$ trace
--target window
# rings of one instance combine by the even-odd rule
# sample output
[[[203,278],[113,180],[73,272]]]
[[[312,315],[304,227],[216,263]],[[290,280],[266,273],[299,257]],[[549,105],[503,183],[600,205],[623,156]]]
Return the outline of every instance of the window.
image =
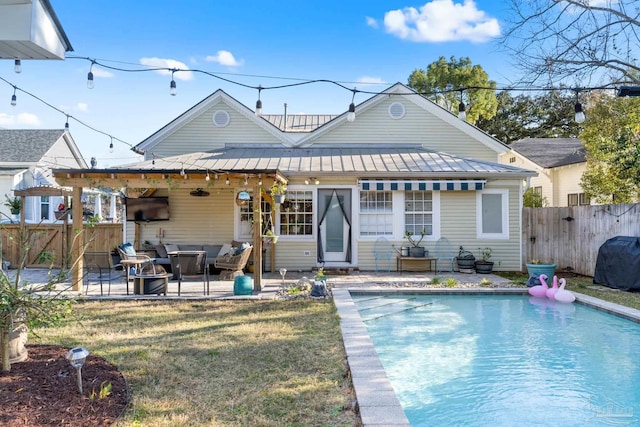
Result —
[[[477,192],[477,232],[478,238],[491,239],[508,239],[509,235],[508,200],[508,190],[485,190]]]
[[[239,213],[238,240],[253,240],[253,229],[254,217],[253,206],[254,200],[252,195],[250,199],[246,204],[239,207]],[[269,229],[273,227],[270,221],[271,215],[271,204],[264,199],[261,199],[261,208],[263,220],[263,235]]]
[[[582,205],[590,205],[590,198],[587,197],[585,193],[579,193],[579,204]]]
[[[286,197],[280,208],[280,236],[313,236],[313,200],[311,191],[305,191],[287,190]]]
[[[424,230],[424,235],[429,236],[433,236],[433,207],[432,192],[428,191],[405,191],[405,232],[409,232],[413,235],[421,235]]]
[[[393,234],[393,216],[392,191],[360,191],[360,236],[384,236]]]
[[[540,186],[535,186],[537,187],[533,187],[533,191],[535,194],[542,195],[542,187]]]
[[[510,157],[509,159],[509,163],[516,163],[516,157]]]
[[[41,196],[40,199],[40,208],[41,220],[49,220],[50,218],[50,212],[49,214],[50,206],[50,201],[49,196]]]
[[[575,194],[568,194],[568,206],[577,206],[579,201],[579,198],[577,193],[573,193]]]

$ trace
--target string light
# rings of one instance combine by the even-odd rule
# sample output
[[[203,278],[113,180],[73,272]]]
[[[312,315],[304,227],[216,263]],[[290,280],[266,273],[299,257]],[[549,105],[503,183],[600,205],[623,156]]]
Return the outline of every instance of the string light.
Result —
[[[207,168],[205,179],[206,181],[210,181],[210,177],[208,169]]]
[[[21,73],[22,70],[21,65],[21,60],[19,59],[15,59],[14,64],[14,72],[17,73]]]
[[[180,175],[184,177],[186,176],[186,173],[184,168],[184,164],[183,163],[182,168],[180,172]]]
[[[114,149],[113,139],[114,138],[110,137],[110,141],[109,150],[110,153],[113,153]]]
[[[228,174],[227,173],[225,183],[226,185],[230,185],[230,182]]]
[[[66,121],[64,126],[66,130],[69,130],[69,115],[66,115]]]
[[[243,185],[246,186],[248,185],[248,177],[245,173],[244,178]]]
[[[175,96],[177,94],[177,90],[176,83],[174,79],[174,74],[176,70],[177,72],[176,68],[171,70],[172,74],[172,79],[170,83],[170,94],[171,96]]]
[[[586,119],[585,115],[583,111],[581,103],[579,101],[579,90],[576,90],[576,103],[574,108],[575,112],[575,122],[579,124],[583,123]]]
[[[258,186],[262,186],[263,185],[262,176],[260,173],[258,176]]]
[[[262,102],[260,98],[260,95],[262,88],[261,86],[258,86],[258,99],[256,102],[255,116],[260,117],[262,114]]]
[[[352,100],[348,108],[347,119],[348,122],[352,122],[355,121],[355,106],[354,101],[357,90],[354,87],[353,91]]]
[[[464,89],[460,90],[460,100],[458,116],[459,119],[467,121],[466,120],[466,110],[465,105],[463,101],[463,95]]]
[[[93,89],[94,87],[94,76],[92,72],[92,68],[95,63],[95,61],[91,61],[91,64],[90,69],[87,76],[87,88],[89,89]]]
[[[12,106],[16,106],[17,103],[16,88],[14,85],[14,92],[11,98],[11,104]]]

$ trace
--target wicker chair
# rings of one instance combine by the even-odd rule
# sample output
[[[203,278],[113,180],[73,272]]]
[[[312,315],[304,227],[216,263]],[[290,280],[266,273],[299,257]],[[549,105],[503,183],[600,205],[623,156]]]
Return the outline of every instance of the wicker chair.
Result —
[[[240,254],[234,255],[221,255],[216,257],[214,263],[215,268],[221,269],[219,280],[233,280],[235,277],[244,275],[243,270],[247,263],[251,254],[253,247],[249,246],[243,250]]]

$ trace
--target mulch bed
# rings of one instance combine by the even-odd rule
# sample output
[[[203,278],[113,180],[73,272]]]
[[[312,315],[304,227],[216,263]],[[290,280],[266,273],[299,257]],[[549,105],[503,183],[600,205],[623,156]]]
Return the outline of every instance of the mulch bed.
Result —
[[[12,364],[10,373],[0,373],[0,425],[5,427],[24,426],[34,427],[43,426],[104,426],[113,424],[128,404],[129,396],[127,384],[123,376],[116,367],[101,357],[90,354],[82,369],[83,395],[78,393],[76,370],[70,366],[65,357],[69,349],[54,345],[28,345],[29,358],[23,362]],[[102,384],[112,384],[110,395],[103,398],[98,397]],[[95,391],[95,396],[91,397],[92,391]]]

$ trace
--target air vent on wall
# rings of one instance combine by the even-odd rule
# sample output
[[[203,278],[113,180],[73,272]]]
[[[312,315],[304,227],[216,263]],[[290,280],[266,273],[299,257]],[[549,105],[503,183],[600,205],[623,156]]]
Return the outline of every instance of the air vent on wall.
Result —
[[[217,110],[213,112],[212,118],[213,124],[217,127],[225,127],[229,124],[230,120],[230,116],[229,115],[226,111],[222,110]]]
[[[388,111],[390,117],[396,119],[400,119],[404,117],[405,113],[405,108],[403,104],[398,102],[394,102],[389,106]]]

